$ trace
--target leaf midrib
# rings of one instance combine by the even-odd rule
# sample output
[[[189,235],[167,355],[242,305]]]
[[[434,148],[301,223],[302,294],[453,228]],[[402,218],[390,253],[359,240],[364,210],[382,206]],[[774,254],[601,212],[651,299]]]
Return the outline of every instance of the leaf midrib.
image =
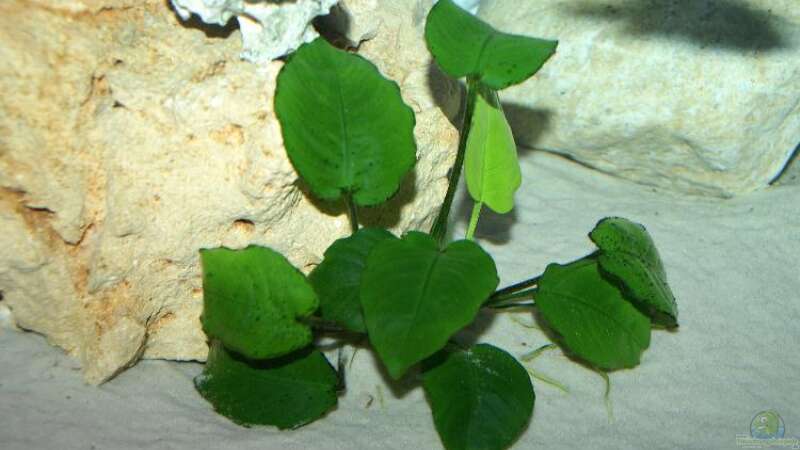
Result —
[[[442,252],[437,251],[434,256],[429,267],[427,268],[425,278],[421,292],[417,302],[416,302],[412,320],[409,326],[407,326],[402,340],[403,344],[406,344],[409,335],[414,325],[418,323],[419,314],[424,303],[423,299],[427,298],[431,283],[432,274],[434,271],[436,265],[442,255]]]
[[[343,170],[342,177],[348,187],[352,190],[352,169],[350,159],[349,146],[349,131],[345,117],[345,97],[342,89],[341,76],[340,72],[336,69],[334,71],[336,81],[337,91],[339,99],[338,106],[339,104],[340,130],[342,136],[341,149],[343,165]]]
[[[553,294],[573,300],[582,305],[599,313],[599,315],[606,317],[616,324],[622,330],[627,333],[634,342],[641,348],[645,348],[645,346],[636,338],[634,332],[630,330],[621,322],[616,318],[600,308],[592,304],[585,301],[580,297],[570,294],[561,293],[557,292],[553,292]]]
[[[489,44],[495,37],[497,31],[490,29],[488,32],[488,34],[481,44],[476,65],[473,69],[473,76],[481,74],[481,73],[485,67],[485,58],[486,50]]]
[[[331,388],[331,385],[321,382],[312,381],[286,377],[282,377],[271,374],[265,372],[261,374],[262,378],[270,380],[276,384],[285,383],[291,385],[297,385],[301,386],[310,387],[321,388],[322,391],[326,391]]]
[[[631,257],[636,262],[642,266],[647,276],[653,283],[656,289],[666,298],[669,305],[675,307],[676,305],[674,294],[668,295],[665,288],[666,282],[661,277],[656,267],[654,267],[646,261],[641,256],[629,251],[623,250],[616,250],[610,253],[612,254],[617,253]],[[651,297],[647,303],[657,306]]]
[[[492,106],[488,100],[484,98],[483,100],[487,106],[487,113],[485,114],[484,127],[486,131],[483,141],[481,144],[482,153],[479,186],[480,184],[480,199],[477,200],[485,204],[486,186],[486,181],[487,177],[485,175],[487,170],[488,150],[488,144],[490,131],[491,115],[491,110]],[[482,95],[479,91],[477,95]]]

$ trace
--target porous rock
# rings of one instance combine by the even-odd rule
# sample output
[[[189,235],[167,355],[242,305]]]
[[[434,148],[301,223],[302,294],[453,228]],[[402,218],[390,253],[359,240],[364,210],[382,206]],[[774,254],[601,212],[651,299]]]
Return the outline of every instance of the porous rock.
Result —
[[[560,40],[556,54],[534,78],[501,94],[519,144],[560,153],[603,171],[642,183],[687,193],[729,196],[763,188],[780,172],[800,140],[800,10],[795,0],[540,0],[531,3],[513,0],[483,0],[478,15],[503,31]]]
[[[162,0],[8,0],[0,3],[0,88],[0,267],[0,290],[19,327],[44,334],[49,341],[79,358],[87,381],[99,384],[142,357],[202,361],[207,355],[206,338],[201,329],[202,288],[198,249],[221,246],[239,248],[252,244],[267,245],[285,254],[294,265],[307,272],[316,265],[330,242],[350,232],[344,207],[311,199],[286,157],[272,102],[280,62],[257,65],[239,59],[239,31],[187,27]],[[388,226],[395,231],[429,228],[444,196],[458,135],[432,93],[421,25],[415,10],[396,9],[363,51],[388,76],[399,82],[404,99],[417,113],[418,164],[388,206],[361,210],[363,224]]]

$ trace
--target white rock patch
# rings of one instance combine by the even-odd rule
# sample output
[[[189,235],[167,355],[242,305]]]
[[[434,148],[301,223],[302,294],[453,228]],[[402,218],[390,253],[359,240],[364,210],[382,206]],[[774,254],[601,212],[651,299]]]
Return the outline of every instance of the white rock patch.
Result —
[[[234,16],[238,21],[242,35],[243,47],[241,58],[257,63],[267,62],[292,52],[303,43],[311,41],[318,36],[310,22],[317,16],[328,14],[332,6],[336,4],[338,0],[304,0],[284,1],[264,0],[260,1],[238,0],[171,0],[172,5],[183,20],[188,20],[191,14],[197,14],[204,23],[225,26]]]

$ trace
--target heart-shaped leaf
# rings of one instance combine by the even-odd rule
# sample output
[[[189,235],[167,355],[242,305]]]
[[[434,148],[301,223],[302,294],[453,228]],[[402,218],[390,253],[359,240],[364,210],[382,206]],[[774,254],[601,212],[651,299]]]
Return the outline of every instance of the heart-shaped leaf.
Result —
[[[366,265],[368,256],[375,245],[387,239],[398,239],[386,230],[374,228],[362,228],[353,235],[336,241],[325,251],[324,260],[310,273],[309,278],[319,297],[321,318],[335,322],[351,331],[362,333],[366,333],[360,298],[360,289],[362,274]]]
[[[657,323],[670,327],[677,326],[678,311],[675,298],[668,284],[663,264],[656,248],[649,234],[643,226],[623,218],[613,217],[601,220],[589,235],[592,240],[600,249],[599,263],[602,270],[621,282],[624,293]]]
[[[412,110],[402,101],[398,85],[382,76],[374,65],[360,56],[336,49],[321,38],[301,46],[290,58],[278,75],[275,99],[275,112],[281,124],[285,147],[293,166],[319,198],[331,201],[350,194],[356,203],[363,206],[380,204],[397,191],[403,178],[415,163],[416,149],[413,133],[415,118]]]
[[[312,287],[301,272],[291,265],[285,257],[270,249],[254,245],[240,251],[223,248],[200,250],[203,272],[204,307],[201,319],[205,333],[210,337],[222,341],[228,348],[249,358],[258,359],[274,358],[304,347],[310,343],[312,335],[309,327],[298,321],[311,315],[318,308],[318,300]]]
[[[361,299],[366,324],[371,342],[392,377],[396,379],[402,376],[408,368],[441,349],[452,335],[473,321],[481,305],[496,288],[498,281],[495,264],[491,257],[472,241],[457,241],[440,250],[432,236],[418,232],[410,232],[401,239],[384,240],[374,247],[367,260],[367,266],[362,276]]]
[[[599,368],[609,370],[633,367],[639,363],[641,354],[650,344],[650,323],[647,317],[626,300],[618,288],[603,277],[594,258],[588,257],[567,265],[550,264],[540,279],[536,300],[537,308],[551,327],[563,337],[563,342],[575,355]]]
[[[454,78],[473,77],[496,91],[524,81],[537,72],[555,51],[558,42],[499,32],[489,25],[460,8],[451,0],[439,0],[429,13],[426,24],[425,36],[429,51],[443,71]]]
[[[307,348],[278,359],[262,361],[251,361],[227,350],[218,340],[212,344],[204,372],[195,379],[195,387],[205,399],[210,402],[218,413],[241,425],[271,425],[283,429],[299,427],[318,419],[337,404],[336,390],[338,379],[335,371],[319,351]]]
[[[475,85],[471,88],[478,89],[465,155],[465,174],[468,190],[475,201],[486,205],[497,213],[507,213],[514,207],[514,194],[521,184],[521,172],[517,157],[517,150],[510,127],[503,112],[496,91],[481,85]]]
[[[479,344],[466,351],[461,351],[445,355],[442,361],[423,373],[423,385],[432,409],[436,428],[447,450],[502,450],[508,448],[520,435],[529,423],[535,400],[533,388],[527,371],[510,355],[504,351],[488,344]]]

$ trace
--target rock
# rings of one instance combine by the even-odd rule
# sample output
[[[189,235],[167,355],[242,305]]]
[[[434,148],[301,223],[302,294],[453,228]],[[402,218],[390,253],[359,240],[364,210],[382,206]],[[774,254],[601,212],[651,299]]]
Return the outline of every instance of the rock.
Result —
[[[240,57],[255,63],[265,63],[292,52],[305,42],[309,42],[318,36],[311,24],[312,20],[318,16],[328,14],[332,6],[336,4],[337,0],[297,0],[290,2],[284,2],[249,0],[171,0],[172,5],[183,20],[189,20],[192,14],[197,14],[204,23],[225,26],[232,17],[236,17],[241,30],[243,50]]]
[[[457,5],[473,14],[477,14],[481,1],[482,0],[453,0]]]
[[[500,94],[520,144],[566,155],[591,167],[645,184],[682,192],[726,196],[744,193],[766,186],[780,171],[800,140],[800,14],[796,0],[613,0],[589,1],[543,0],[521,3],[514,0],[483,0],[478,15],[504,31],[560,40],[557,53],[533,79]]]
[[[16,329],[16,325],[13,320],[13,317],[10,310],[7,306],[0,303],[0,334],[5,329]]]
[[[208,349],[199,322],[202,300],[198,248],[263,244],[284,253],[294,265],[307,272],[315,266],[330,242],[350,232],[344,206],[310,199],[287,159],[271,102],[281,61],[258,65],[239,60],[239,31],[224,37],[207,36],[202,29],[186,27],[162,1],[67,0],[0,1],[0,88],[0,235],[0,290],[19,327],[44,334],[49,341],[79,358],[87,381],[98,384],[143,357],[203,361]],[[361,210],[363,224],[388,226],[395,231],[430,228],[445,192],[459,136],[432,96],[420,21],[414,13],[393,5],[396,25],[383,27],[362,50],[388,76],[398,81],[405,100],[417,113],[418,165],[389,206]]]
[[[795,152],[795,153],[774,183],[776,185],[800,185],[800,147],[799,145]]]

